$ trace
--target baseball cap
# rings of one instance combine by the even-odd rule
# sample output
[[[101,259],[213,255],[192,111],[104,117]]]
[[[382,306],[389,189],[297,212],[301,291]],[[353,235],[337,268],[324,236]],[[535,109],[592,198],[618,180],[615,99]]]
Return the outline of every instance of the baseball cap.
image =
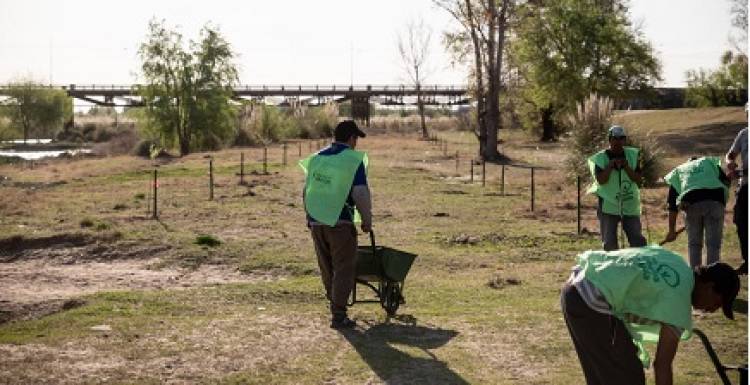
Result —
[[[740,289],[740,282],[739,277],[734,269],[725,263],[715,262],[705,267],[705,279],[714,283],[713,289],[722,297],[722,309],[725,316],[730,319],[734,319],[733,314],[733,303]]]
[[[618,125],[614,125],[609,128],[608,133],[609,137],[626,137],[626,135],[625,131],[623,127]]]
[[[345,120],[338,123],[334,130],[334,136],[335,140],[340,142],[347,141],[350,137],[354,136],[361,137],[366,137],[366,135],[363,131],[359,129],[356,123],[352,120]]]

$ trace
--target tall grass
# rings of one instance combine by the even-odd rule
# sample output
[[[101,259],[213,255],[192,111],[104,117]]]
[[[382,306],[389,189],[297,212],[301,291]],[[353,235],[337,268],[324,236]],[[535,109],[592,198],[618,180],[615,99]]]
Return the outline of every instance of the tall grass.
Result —
[[[593,93],[589,97],[577,104],[575,112],[567,116],[566,123],[571,134],[572,143],[569,156],[566,161],[569,174],[573,177],[580,176],[587,180],[591,179],[587,164],[587,158],[606,146],[607,140],[607,130],[611,123],[613,111],[613,100],[607,97],[601,97]]]

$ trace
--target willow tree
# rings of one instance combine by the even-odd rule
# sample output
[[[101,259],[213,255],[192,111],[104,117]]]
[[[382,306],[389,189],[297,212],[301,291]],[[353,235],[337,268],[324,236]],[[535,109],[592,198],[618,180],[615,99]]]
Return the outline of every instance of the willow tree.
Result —
[[[479,142],[479,156],[489,161],[503,157],[498,150],[498,131],[501,127],[500,104],[500,94],[503,84],[505,44],[510,28],[510,19],[516,5],[515,0],[432,0],[435,4],[448,12],[458,23],[461,28],[457,31],[447,31],[444,36],[446,44],[458,61],[468,64],[471,69],[471,88],[477,107],[477,128],[475,132]]]
[[[237,82],[238,72],[234,61],[235,55],[229,43],[224,39],[216,28],[208,24],[201,29],[199,41],[191,41],[188,48],[183,44],[182,35],[166,27],[165,22],[152,20],[149,24],[149,33],[145,42],[140,45],[139,54],[142,60],[141,73],[145,83],[139,87],[139,93],[143,99],[149,127],[157,134],[166,146],[179,145],[180,155],[186,155],[193,150],[216,149],[231,138],[235,130],[235,111],[230,102],[233,92],[232,86]]]
[[[62,128],[63,122],[72,115],[72,103],[65,91],[49,87],[28,79],[10,82],[5,91],[7,99],[2,102],[3,107],[0,111],[8,118],[11,129],[21,132],[25,144],[31,135],[38,137],[53,137],[56,131]]]

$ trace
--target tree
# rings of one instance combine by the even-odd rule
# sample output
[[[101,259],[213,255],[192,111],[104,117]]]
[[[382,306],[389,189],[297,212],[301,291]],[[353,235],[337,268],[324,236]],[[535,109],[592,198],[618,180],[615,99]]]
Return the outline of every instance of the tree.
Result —
[[[535,112],[531,118],[534,126],[541,120],[542,130],[541,140],[546,141],[556,140],[560,132],[559,126],[565,115],[575,109],[575,105],[593,92],[616,100],[649,90],[656,81],[660,80],[660,66],[651,46],[644,38],[639,30],[633,27],[627,18],[627,8],[622,0],[558,0],[526,2],[519,11],[520,23],[511,43],[513,63],[522,78],[521,93],[523,101],[530,104]]]
[[[477,106],[477,129],[475,133],[480,143],[479,155],[486,160],[503,158],[497,148],[498,131],[501,125],[500,112],[500,92],[503,86],[502,79],[506,36],[510,26],[509,22],[517,2],[511,0],[433,0],[434,3],[451,14],[461,27],[458,32],[445,32],[445,43],[459,62],[470,62],[472,82],[471,86]]]
[[[4,113],[9,120],[11,128],[22,132],[24,144],[32,134],[38,137],[53,137],[55,132],[61,128],[64,121],[72,115],[72,102],[63,90],[54,89],[28,79],[11,82],[6,90],[7,98],[4,102]]]
[[[728,0],[731,4],[731,17],[732,15],[731,25],[738,30],[740,36],[730,35],[729,39],[735,47],[737,51],[747,54],[748,30],[748,5],[747,0]]]
[[[412,20],[407,23],[404,35],[399,35],[397,42],[398,48],[406,74],[411,82],[417,90],[417,105],[421,120],[422,137],[426,140],[429,136],[425,122],[425,111],[424,100],[421,91],[424,80],[428,75],[425,68],[427,61],[429,52],[431,36],[431,30],[425,26],[423,19],[416,22]]]
[[[138,51],[142,61],[141,71],[146,83],[138,90],[144,101],[149,125],[159,136],[163,144],[170,147],[177,143],[183,156],[195,149],[216,149],[233,137],[235,111],[229,102],[233,92],[232,85],[237,82],[238,73],[233,60],[235,56],[229,43],[221,36],[216,28],[208,24],[201,29],[199,42],[190,41],[190,52],[183,47],[182,35],[165,27],[165,22],[152,20],[149,24],[149,35]]]
[[[729,50],[722,55],[720,67],[716,70],[702,69],[686,71],[688,87],[686,94],[686,105],[697,107],[713,107],[731,105],[740,105],[747,101],[748,69],[748,57],[744,54],[735,54]]]

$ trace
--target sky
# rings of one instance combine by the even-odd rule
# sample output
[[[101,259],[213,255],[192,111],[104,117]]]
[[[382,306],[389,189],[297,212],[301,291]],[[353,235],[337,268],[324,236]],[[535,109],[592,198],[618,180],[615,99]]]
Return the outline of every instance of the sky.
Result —
[[[197,40],[200,28],[209,22],[217,26],[239,56],[240,83],[251,85],[301,85],[366,84],[379,85],[407,83],[397,48],[397,37],[409,21],[423,19],[432,31],[427,84],[464,84],[466,77],[466,70],[451,65],[451,59],[441,45],[441,32],[457,27],[446,12],[434,6],[430,0],[325,0],[247,1],[137,0],[118,2],[95,0],[0,0],[0,84],[24,77],[55,84],[131,84],[136,82],[139,68],[138,47],[145,40],[148,22],[153,18],[162,19],[183,34],[185,40]],[[721,53],[730,47],[730,3],[726,0],[630,0],[631,17],[654,47],[663,67],[663,86],[684,87],[685,70],[717,67]]]

